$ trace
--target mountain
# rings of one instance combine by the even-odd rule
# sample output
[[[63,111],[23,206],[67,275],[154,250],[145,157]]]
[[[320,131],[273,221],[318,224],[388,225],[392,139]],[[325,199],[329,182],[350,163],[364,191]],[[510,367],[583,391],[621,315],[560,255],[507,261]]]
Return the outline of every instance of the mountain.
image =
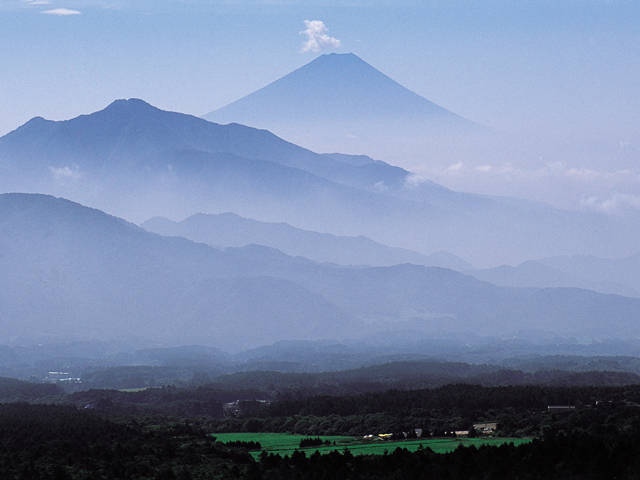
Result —
[[[369,64],[353,53],[343,54],[332,53],[320,56],[311,62],[239,100],[208,114],[205,118],[218,122],[237,122],[269,128],[272,122],[277,123],[287,119],[307,125],[315,123],[334,122],[348,124],[376,119],[391,122],[411,120],[415,121],[428,120],[435,126],[446,124],[452,126],[471,128],[473,123],[420,96],[401,85]]]
[[[235,122],[268,129],[299,144],[318,151],[339,151],[353,153],[367,153],[383,158],[398,161],[414,158],[418,151],[431,151],[434,141],[445,138],[459,142],[463,138],[487,134],[488,130],[411,91],[352,53],[342,54],[332,53],[321,56],[252,93],[205,115],[206,119],[220,123]]]
[[[558,210],[541,204],[514,199],[482,196],[452,191],[402,169],[367,157],[340,154],[320,155],[287,142],[269,132],[236,124],[218,125],[193,116],[160,110],[140,100],[118,100],[103,110],[66,121],[48,121],[38,117],[0,139],[0,192],[36,192],[61,196],[139,222],[158,215],[182,219],[197,212],[214,213],[229,212],[267,222],[284,222],[308,230],[351,236],[364,235],[377,242],[425,253],[444,250],[481,265],[518,262],[531,258],[571,254],[626,255],[636,252],[640,225],[626,218]]]
[[[626,290],[629,295],[640,296],[640,252],[635,254],[619,258],[599,258],[592,255],[579,255],[561,256],[541,259],[537,261],[544,265],[592,282],[600,282],[618,287],[619,291]]]
[[[511,336],[531,332],[543,335],[570,335],[585,338],[618,338],[639,335],[640,300],[576,289],[524,289],[499,287],[450,270],[406,264],[389,267],[350,267],[317,263],[261,246],[218,249],[177,237],[164,237],[146,231],[123,220],[66,200],[36,194],[1,194],[0,201],[0,343],[14,343],[29,339],[38,341],[51,340],[142,338],[164,344],[208,344],[227,350],[249,347],[287,339],[360,338],[374,334],[410,332],[414,339],[452,332],[469,336],[488,335]]]
[[[380,191],[402,191],[411,174],[407,171],[364,156],[320,155],[285,141],[266,131],[239,125],[219,125],[188,115],[160,110],[139,99],[116,100],[103,110],[66,121],[50,121],[37,117],[0,139],[0,187],[7,191],[35,191],[70,196],[83,202],[117,210],[126,216],[133,217],[151,209],[158,215],[179,211],[183,216],[213,205],[230,210],[248,209],[264,216],[296,200],[299,206],[336,203],[362,209],[385,209],[394,199],[380,197]],[[447,192],[443,187],[426,182],[424,186],[412,188],[413,192],[427,188]],[[343,209],[332,208],[332,217]]]
[[[0,322],[3,340],[39,337],[57,341],[71,339],[146,338],[151,340],[178,343],[208,343],[232,347],[288,337],[318,338],[327,327],[336,332],[348,330],[351,319],[319,296],[285,279],[253,274],[251,264],[234,260],[230,254],[182,239],[160,237],[119,219],[65,200],[42,195],[0,194],[0,265],[4,274],[0,279]]]
[[[328,262],[346,265],[369,265],[380,266],[407,263],[448,268],[459,270],[472,268],[470,264],[452,254],[440,252],[430,255],[424,255],[410,250],[386,246],[363,236],[353,237],[335,235],[299,229],[285,223],[269,223],[244,218],[232,213],[221,214],[197,214],[178,222],[161,217],[155,217],[145,222],[141,226],[149,231],[167,236],[180,236],[216,247],[237,247],[253,244],[263,245],[280,250],[288,255],[305,257],[318,262]]]
[[[239,163],[247,160],[269,162],[276,167],[288,167],[347,185],[372,186],[377,182],[389,184],[402,183],[409,172],[365,156],[333,155],[319,155],[284,140],[267,131],[239,125],[218,125],[193,116],[160,110],[139,99],[115,100],[103,110],[66,121],[51,121],[37,117],[0,139],[0,158],[5,171],[27,169],[37,177],[72,180],[92,175],[103,175],[110,178],[124,171],[168,175],[181,166],[176,160],[175,155],[190,157],[191,169],[201,168],[199,154],[207,153],[214,156],[208,163],[223,161],[226,156]]]
[[[629,296],[640,297],[640,254],[616,259],[599,258],[592,256],[562,256],[528,261],[515,266],[506,265],[489,269],[467,270],[475,277],[498,285],[522,287],[572,287],[588,289],[604,293],[609,293]]]

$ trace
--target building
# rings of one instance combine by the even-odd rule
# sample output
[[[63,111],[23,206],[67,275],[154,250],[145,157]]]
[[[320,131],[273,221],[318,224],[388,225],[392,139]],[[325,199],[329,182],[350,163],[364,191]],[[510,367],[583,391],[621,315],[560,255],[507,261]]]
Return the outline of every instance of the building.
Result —
[[[549,405],[546,410],[550,413],[567,413],[574,412],[576,408],[575,406],[571,405]]]
[[[497,429],[497,422],[485,422],[483,423],[474,423],[473,428],[478,435],[494,435]]]

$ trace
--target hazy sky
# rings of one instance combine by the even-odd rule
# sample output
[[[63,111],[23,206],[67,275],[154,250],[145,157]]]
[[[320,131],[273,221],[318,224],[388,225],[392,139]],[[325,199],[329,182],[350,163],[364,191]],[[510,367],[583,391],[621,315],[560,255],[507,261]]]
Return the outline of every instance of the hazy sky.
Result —
[[[201,115],[243,96],[328,51],[353,52],[410,89],[459,114],[502,131],[524,134],[535,143],[534,132],[585,145],[591,140],[606,152],[579,164],[574,147],[571,161],[553,158],[526,169],[584,169],[574,175],[608,176],[610,194],[629,195],[629,203],[640,202],[637,141],[640,122],[640,2],[612,0],[510,1],[267,0],[0,0],[0,56],[4,70],[0,78],[0,135],[10,131],[37,114],[52,119],[64,119],[98,110],[117,98],[140,97],[161,108]],[[450,169],[422,170],[447,184],[464,188],[469,183],[464,164],[451,163]],[[476,164],[473,175],[497,175],[495,183],[504,182],[497,165]],[[603,206],[607,192],[592,200]],[[313,38],[300,32],[312,28]],[[310,24],[304,20],[319,20],[323,24]],[[582,193],[585,204],[591,200]]]

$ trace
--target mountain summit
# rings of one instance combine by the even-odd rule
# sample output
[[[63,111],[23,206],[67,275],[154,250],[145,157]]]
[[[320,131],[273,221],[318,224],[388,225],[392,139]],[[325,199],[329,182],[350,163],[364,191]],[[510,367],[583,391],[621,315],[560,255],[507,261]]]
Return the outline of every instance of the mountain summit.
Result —
[[[483,130],[480,126],[411,91],[372,66],[353,53],[343,54],[332,53],[320,56],[309,63],[253,93],[206,115],[206,119],[221,123],[235,122],[267,129],[296,143],[318,151],[338,151],[388,156],[389,148],[376,148],[397,142],[400,148],[408,140],[436,135],[462,135]],[[391,150],[399,150],[392,145]]]
[[[427,118],[437,122],[451,122],[468,123],[464,119],[407,89],[367,63],[353,53],[339,54],[332,53],[318,57],[313,61],[259,90],[209,114],[206,118],[220,122],[238,122],[252,125],[263,126],[285,119],[305,122],[328,121],[358,121],[370,118],[383,118],[390,120],[409,117],[414,119]]]

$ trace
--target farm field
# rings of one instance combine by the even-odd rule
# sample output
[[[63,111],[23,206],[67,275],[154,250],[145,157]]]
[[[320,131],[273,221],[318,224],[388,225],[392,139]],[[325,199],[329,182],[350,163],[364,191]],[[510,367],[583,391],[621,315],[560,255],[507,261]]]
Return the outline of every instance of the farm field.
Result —
[[[299,448],[300,441],[311,436],[283,433],[217,433],[211,434],[220,442],[242,441],[247,442],[252,441],[261,443],[261,449],[250,452],[257,459],[262,450],[279,455],[290,455],[297,450],[304,452],[309,455],[318,450],[321,454],[348,449],[353,455],[381,455],[399,448],[404,448],[412,452],[418,450],[421,446],[432,450],[437,453],[445,453],[453,451],[460,445],[469,446],[473,445],[477,447],[484,445],[495,446],[510,443],[517,445],[530,442],[531,438],[512,438],[506,437],[484,438],[427,438],[396,441],[372,441],[350,436],[319,436],[322,441],[329,441],[330,445],[315,446],[303,448]]]

